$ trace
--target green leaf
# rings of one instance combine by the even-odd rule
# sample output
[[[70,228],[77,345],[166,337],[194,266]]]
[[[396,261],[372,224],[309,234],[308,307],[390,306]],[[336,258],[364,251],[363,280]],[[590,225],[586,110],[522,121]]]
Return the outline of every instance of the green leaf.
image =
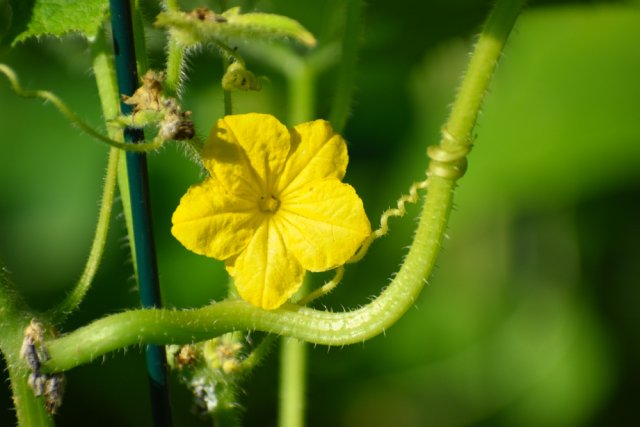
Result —
[[[176,35],[182,44],[189,45],[209,41],[217,41],[231,39],[256,40],[291,39],[311,48],[316,44],[315,37],[299,23],[291,18],[274,14],[254,13],[240,14],[239,8],[233,8],[221,14],[217,14],[205,9],[196,9],[189,13],[176,11],[162,12],[157,16],[155,26],[166,27],[176,30]]]
[[[108,0],[85,0],[81,1],[61,0],[39,0],[23,1],[11,1],[13,10],[13,21],[7,37],[13,45],[33,37],[49,36],[60,37],[73,33],[79,34],[91,40],[97,33],[108,12]]]

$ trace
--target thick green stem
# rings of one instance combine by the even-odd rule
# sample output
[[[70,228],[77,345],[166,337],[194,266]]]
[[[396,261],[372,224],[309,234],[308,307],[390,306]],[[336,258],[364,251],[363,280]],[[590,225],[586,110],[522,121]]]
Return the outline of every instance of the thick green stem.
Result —
[[[468,149],[468,142],[485,92],[507,36],[514,23],[523,0],[500,0],[490,17],[478,42],[450,118],[446,125],[442,143],[433,150],[428,190],[413,243],[398,273],[388,287],[374,300],[360,309],[342,312],[329,312],[288,304],[276,310],[266,311],[239,300],[229,300],[196,310],[184,311],[160,310],[139,310],[113,315],[96,321],[65,336],[48,342],[47,346],[51,359],[45,366],[50,371],[63,371],[88,362],[110,351],[136,344],[149,344],[187,343],[206,339],[235,330],[259,330],[291,337],[313,343],[329,345],[344,345],[363,341],[383,332],[392,325],[413,305],[434,265],[441,246],[451,208],[455,181],[463,171],[460,165]],[[485,65],[480,67],[477,58],[481,58]]]
[[[471,143],[471,137],[483,100],[501,54],[517,16],[526,0],[500,0],[492,11],[485,24],[476,45],[463,80],[447,121],[446,128],[453,138],[444,138],[442,142],[443,148],[454,151],[462,145],[466,146]]]
[[[314,86],[315,74],[310,66],[306,62],[302,61],[300,66],[295,73],[291,73],[288,77],[289,81],[289,105],[288,109],[289,113],[289,125],[295,125],[310,120],[314,117],[314,111],[315,97]]]
[[[143,19],[141,11],[140,0],[135,0],[134,6],[132,8],[132,24],[134,31],[134,41],[135,51],[137,52],[136,61],[137,69],[139,76],[143,76],[149,68],[149,62],[147,53]]]
[[[18,357],[7,357],[7,362],[13,397],[14,407],[18,421],[18,426],[25,427],[46,427],[55,425],[52,416],[47,411],[43,403],[43,397],[35,397],[33,389],[28,385],[28,380],[30,372],[27,367]],[[17,356],[20,346],[19,341],[13,351]],[[18,331],[21,337],[22,331]]]
[[[348,0],[346,7],[346,18],[344,34],[342,42],[342,53],[339,65],[337,81],[331,110],[329,120],[336,132],[341,133],[345,126],[349,114],[354,87],[359,40],[361,28],[362,12],[362,0]]]
[[[294,338],[286,337],[282,339],[280,358],[280,392],[278,422],[278,427],[301,427],[305,425],[304,421],[306,378],[306,343]]]

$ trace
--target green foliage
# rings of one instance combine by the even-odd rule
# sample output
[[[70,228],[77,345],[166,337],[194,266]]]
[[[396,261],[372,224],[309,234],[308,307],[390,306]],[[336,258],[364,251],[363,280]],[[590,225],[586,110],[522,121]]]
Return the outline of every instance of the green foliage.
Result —
[[[108,13],[108,0],[87,0],[79,1],[57,0],[32,0],[34,1],[14,2],[13,7],[13,21],[11,30],[12,36],[12,46],[32,37],[54,36],[58,37],[67,35],[71,33],[79,34],[89,39],[94,38]]]

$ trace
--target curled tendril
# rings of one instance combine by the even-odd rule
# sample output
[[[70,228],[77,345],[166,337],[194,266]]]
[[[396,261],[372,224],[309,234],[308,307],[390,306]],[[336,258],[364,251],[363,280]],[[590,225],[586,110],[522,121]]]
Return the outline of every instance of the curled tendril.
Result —
[[[152,151],[161,147],[164,142],[161,138],[156,138],[150,142],[134,144],[117,141],[101,134],[81,119],[54,94],[48,91],[41,90],[29,91],[22,88],[16,74],[11,68],[4,64],[0,64],[0,72],[7,77],[14,92],[19,96],[27,98],[40,98],[51,103],[60,113],[81,130],[92,137],[109,145],[123,150],[139,152],[143,152]]]
[[[428,179],[411,184],[408,194],[403,195],[397,200],[395,208],[390,208],[383,212],[380,219],[380,226],[370,234],[353,257],[347,261],[347,264],[355,263],[361,260],[366,254],[373,241],[387,234],[389,230],[389,219],[393,217],[403,217],[406,213],[406,203],[415,203],[419,200],[418,190],[426,189],[428,185]],[[331,292],[341,281],[344,275],[344,265],[338,267],[335,272],[334,277],[319,288],[315,290],[301,300],[298,304],[304,305]]]
[[[373,241],[387,234],[389,230],[388,220],[393,217],[403,217],[406,213],[406,203],[416,203],[418,200],[418,190],[426,189],[428,185],[428,179],[424,180],[419,182],[413,183],[409,190],[409,194],[404,194],[397,200],[395,208],[390,208],[383,212],[380,219],[380,225],[378,229],[374,230],[371,234],[363,243],[358,251],[347,263],[354,263],[360,261],[366,254]]]

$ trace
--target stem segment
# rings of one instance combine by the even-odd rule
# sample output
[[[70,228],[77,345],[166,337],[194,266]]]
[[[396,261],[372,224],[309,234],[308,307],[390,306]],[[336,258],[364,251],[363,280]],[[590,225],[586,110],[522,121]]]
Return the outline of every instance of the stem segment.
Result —
[[[31,318],[35,317],[17,293],[15,287],[6,274],[4,267],[0,261],[0,353],[4,357],[9,375],[15,412],[20,427],[48,427],[54,425],[52,417],[45,408],[43,398],[36,397],[33,390],[28,383],[30,371],[26,363],[21,359],[20,354],[24,330],[29,325]]]
[[[288,337],[284,337],[281,344],[280,363],[281,367],[280,374],[280,393],[278,423],[278,427],[301,427],[305,425],[304,419],[305,407],[306,373],[306,343],[297,339]]]

